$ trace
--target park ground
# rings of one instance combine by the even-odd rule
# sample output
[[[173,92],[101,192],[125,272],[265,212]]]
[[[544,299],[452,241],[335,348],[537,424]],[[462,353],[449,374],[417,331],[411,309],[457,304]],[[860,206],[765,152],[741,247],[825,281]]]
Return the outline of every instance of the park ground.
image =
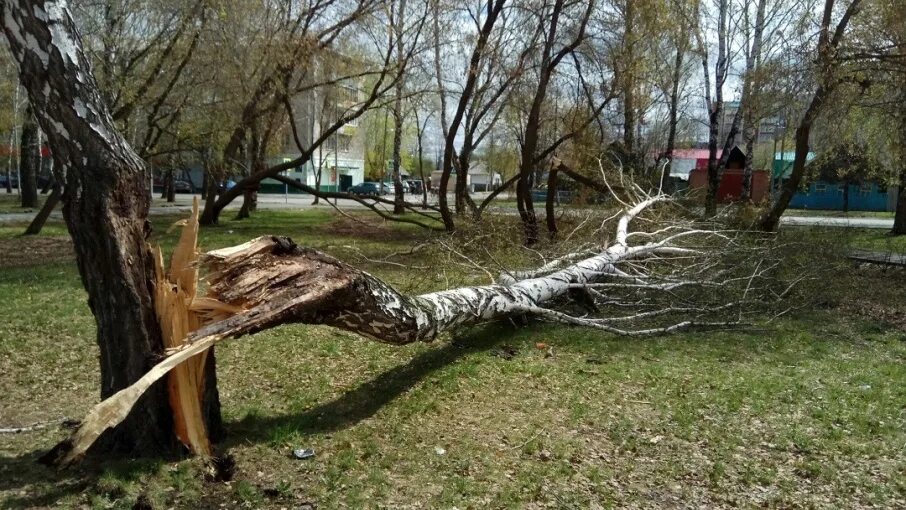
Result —
[[[906,242],[876,230],[791,228],[784,235],[813,238],[829,247],[813,264],[826,266],[809,300],[741,329],[628,339],[576,328],[540,323],[519,327],[503,322],[462,331],[432,343],[394,348],[324,327],[287,326],[223,344],[217,348],[219,383],[228,438],[223,447],[236,461],[230,481],[213,481],[199,459],[131,460],[97,459],[60,473],[37,464],[36,458],[68,433],[57,426],[16,434],[0,434],[0,508],[535,508],[684,507],[885,508],[906,507],[906,272],[854,266],[843,258],[848,247],[906,252]],[[21,223],[0,224],[0,428],[82,416],[98,399],[98,375],[93,323],[63,224],[53,220],[39,238],[20,238]],[[434,235],[410,226],[382,223],[358,211],[348,217],[326,210],[258,212],[253,218],[201,230],[201,246],[210,249],[236,244],[266,233],[289,235],[299,243],[329,252],[414,293],[443,287],[456,277],[415,253],[398,259],[414,270],[376,262],[390,252],[403,252]],[[178,216],[155,216],[155,241],[171,249],[178,233],[166,231]],[[295,448],[313,448],[315,457],[299,461],[291,455]]]

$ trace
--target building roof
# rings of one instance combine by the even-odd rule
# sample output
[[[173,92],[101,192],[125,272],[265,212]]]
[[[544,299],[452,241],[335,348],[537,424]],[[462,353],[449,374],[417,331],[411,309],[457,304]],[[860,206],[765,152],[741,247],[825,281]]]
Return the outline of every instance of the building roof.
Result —
[[[788,151],[783,153],[779,152],[775,153],[775,158],[773,166],[773,172],[774,178],[788,178],[791,174],[795,156],[795,151]],[[813,152],[807,153],[806,161],[812,161],[817,155]]]
[[[489,171],[485,163],[480,161],[470,164],[468,171],[469,174],[474,175],[480,174],[483,175],[493,174],[497,174],[497,172]]]

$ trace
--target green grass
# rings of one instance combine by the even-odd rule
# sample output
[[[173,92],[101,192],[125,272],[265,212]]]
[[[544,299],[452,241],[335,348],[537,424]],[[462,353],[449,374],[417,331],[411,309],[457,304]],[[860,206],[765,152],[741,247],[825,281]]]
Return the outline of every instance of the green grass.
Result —
[[[833,303],[799,309],[751,329],[628,340],[588,330],[535,323],[523,328],[500,322],[461,332],[433,343],[394,348],[324,327],[286,326],[223,344],[217,351],[221,400],[229,437],[224,448],[236,458],[237,474],[229,483],[205,481],[206,468],[199,459],[108,461],[58,473],[35,464],[35,457],[66,435],[54,428],[17,435],[0,434],[0,507],[131,508],[139,499],[155,508],[297,508],[310,503],[322,508],[501,508],[678,507],[898,507],[906,505],[906,416],[906,332],[852,303],[903,304],[906,291],[903,274],[866,271],[835,285]],[[61,227],[53,224],[40,252],[0,267],[0,375],[0,427],[65,417],[79,418],[97,399],[98,378],[93,321]],[[289,235],[300,243],[333,253],[412,291],[443,287],[443,277],[355,259],[358,252],[374,258],[424,240],[422,231],[403,225],[359,225],[324,211],[301,212],[262,212],[243,222],[230,221],[202,231],[202,247],[217,248],[269,233]],[[0,254],[9,250],[18,227],[0,226]],[[292,448],[314,448],[316,457],[302,461],[291,458]],[[156,236],[165,247],[172,246],[177,233]],[[158,233],[177,218],[154,219]],[[517,353],[512,360],[496,355],[503,346]]]
[[[875,229],[851,229],[844,233],[850,245],[855,248],[878,251],[888,253],[906,253],[906,236],[891,236],[887,231]]]
[[[5,189],[0,188],[0,214],[15,213],[34,213],[38,211],[43,203],[47,196],[39,194],[39,208],[25,208],[21,207],[21,199],[15,188],[11,194],[7,194]]]
[[[793,238],[803,234],[809,237],[819,237],[828,241],[839,249],[849,249],[877,251],[887,253],[906,253],[906,236],[891,236],[887,230],[866,228],[814,227],[785,226],[784,231]]]

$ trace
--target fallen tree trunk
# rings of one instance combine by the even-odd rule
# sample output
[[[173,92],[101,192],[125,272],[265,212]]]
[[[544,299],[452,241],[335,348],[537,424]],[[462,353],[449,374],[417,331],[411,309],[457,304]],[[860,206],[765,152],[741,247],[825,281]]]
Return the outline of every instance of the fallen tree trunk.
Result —
[[[724,236],[709,230],[673,227],[654,233],[629,233],[629,223],[640,213],[665,197],[650,197],[622,213],[610,246],[583,259],[564,257],[533,272],[521,281],[509,276],[494,284],[453,289],[412,296],[404,295],[380,279],[315,250],[299,247],[285,237],[260,237],[244,244],[208,253],[203,260],[209,269],[207,298],[194,301],[190,308],[205,317],[227,317],[195,331],[183,346],[168,350],[168,356],[139,380],[96,406],[70,438],[49,453],[46,459],[62,467],[79,459],[103,431],[122,422],[140,396],[156,381],[188,359],[204,352],[221,340],[238,337],[288,323],[323,324],[350,331],[381,342],[398,345],[434,340],[441,332],[508,316],[531,314],[556,321],[579,324],[623,335],[668,333],[685,328],[711,324],[686,318],[675,324],[638,330],[616,326],[617,322],[679,310],[675,308],[607,319],[580,318],[550,309],[563,297],[568,297],[578,289],[602,295],[597,286],[606,278],[617,278],[617,285],[662,292],[689,284],[685,282],[658,283],[639,273],[631,274],[616,266],[651,257],[694,257],[699,251],[676,244],[680,239],[692,236]],[[636,234],[650,241],[631,247],[628,239]]]

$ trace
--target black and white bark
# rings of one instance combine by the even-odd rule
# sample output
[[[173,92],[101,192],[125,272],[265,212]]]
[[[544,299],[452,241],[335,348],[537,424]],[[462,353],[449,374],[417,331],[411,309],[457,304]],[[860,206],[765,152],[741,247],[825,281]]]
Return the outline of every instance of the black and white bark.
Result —
[[[729,0],[718,0],[717,4],[718,12],[718,20],[717,35],[718,51],[715,63],[715,77],[713,101],[711,96],[707,49],[702,43],[701,35],[699,35],[699,41],[704,71],[704,77],[706,92],[705,96],[709,119],[708,130],[708,145],[707,188],[705,202],[705,214],[711,216],[716,215],[717,203],[717,195],[720,182],[720,172],[721,164],[718,160],[717,150],[720,126],[723,119],[724,106],[723,89],[729,69],[728,44]],[[734,125],[730,129],[730,133],[735,140],[735,129],[738,124],[734,118]],[[727,157],[727,151],[723,151],[722,157]]]
[[[767,0],[757,0],[755,23],[753,28],[751,45],[748,50],[743,88],[742,101],[740,109],[744,111],[744,132],[743,136],[746,149],[745,162],[742,182],[741,201],[748,201],[751,197],[755,142],[757,137],[759,119],[757,103],[759,99],[761,79],[758,75],[762,58],[762,49],[766,14]]]
[[[74,246],[80,275],[88,294],[88,303],[96,319],[101,371],[101,396],[106,398],[129,386],[147,372],[164,348],[152,301],[153,260],[146,241],[151,228],[147,220],[150,199],[147,189],[149,175],[145,165],[117,131],[99,92],[70,13],[63,1],[7,0],[2,3],[3,30],[40,127],[48,137],[56,164],[66,176],[63,212]],[[111,432],[104,443],[107,450],[158,455],[175,451],[177,443],[172,430],[172,417],[164,384],[152,386],[121,426]],[[212,357],[209,357],[208,414],[211,436],[219,436],[220,424]]]
[[[396,15],[392,22],[392,28],[395,32],[397,64],[397,72],[398,78],[394,88],[393,112],[394,130],[392,156],[392,178],[394,186],[394,214],[402,214],[405,210],[404,204],[405,198],[401,175],[401,159],[402,139],[404,127],[403,100],[405,81],[404,77],[406,73],[408,63],[405,52],[404,38],[406,15],[406,0],[398,0]]]

